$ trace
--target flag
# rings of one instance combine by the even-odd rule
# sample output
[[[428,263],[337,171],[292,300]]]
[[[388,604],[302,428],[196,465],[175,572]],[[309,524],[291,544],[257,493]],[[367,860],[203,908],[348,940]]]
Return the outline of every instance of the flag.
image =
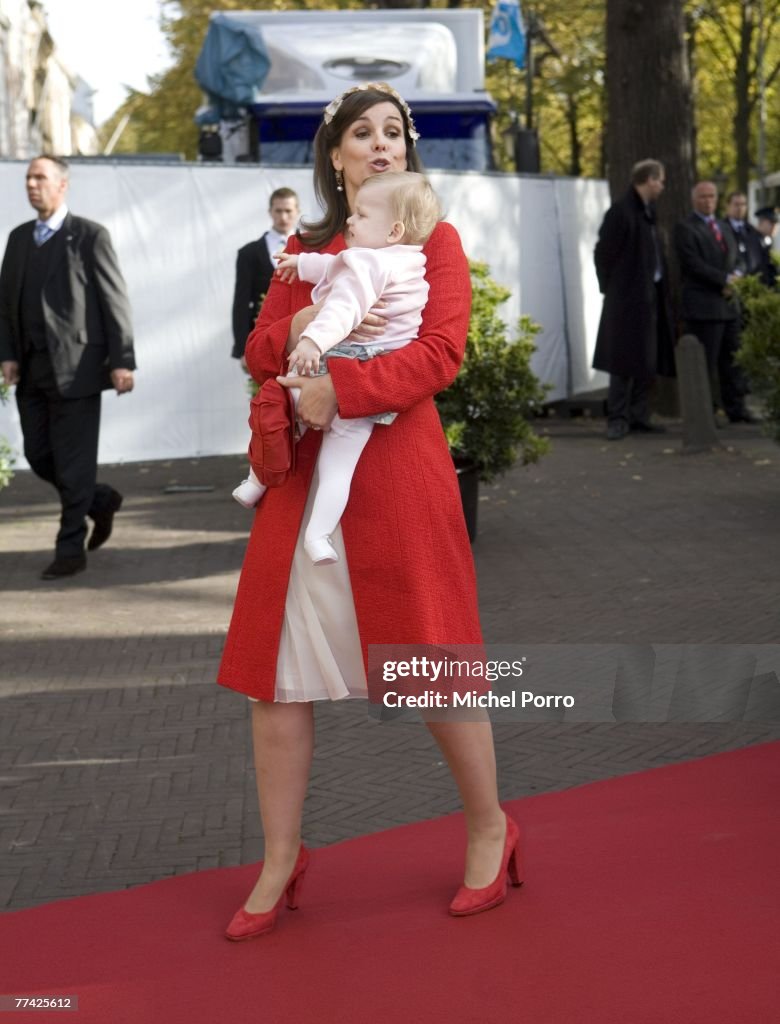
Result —
[[[487,56],[489,60],[501,57],[512,60],[518,68],[523,68],[525,63],[526,39],[519,0],[498,0],[494,8],[489,29]]]

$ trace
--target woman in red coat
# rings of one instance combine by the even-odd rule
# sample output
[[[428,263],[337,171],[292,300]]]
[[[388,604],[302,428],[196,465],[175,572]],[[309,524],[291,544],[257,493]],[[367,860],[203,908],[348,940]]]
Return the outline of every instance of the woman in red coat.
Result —
[[[470,277],[458,235],[449,224],[440,223],[424,248],[429,295],[418,338],[406,347],[367,361],[333,359],[324,376],[287,378],[284,384],[301,389],[297,415],[308,428],[298,446],[296,474],[282,487],[270,489],[257,507],[219,675],[220,684],[252,697],[252,728],[265,857],[260,878],[228,928],[227,937],[239,940],[271,931],[284,896],[292,907],[309,858],[301,842],[301,819],[314,745],[313,700],[367,697],[366,668],[368,644],[481,644],[473,564],[460,503],[457,481],[433,398],[454,380],[463,357],[470,312]],[[343,232],[357,190],[366,177],[386,171],[422,170],[414,145],[417,136],[407,104],[388,85],[371,83],[348,90],[328,107],[315,139],[315,187],[325,217],[288,243],[288,250],[337,253],[345,247]],[[468,831],[465,879],[449,910],[456,915],[471,914],[499,904],[505,896],[507,871],[518,882],[518,832],[499,806],[490,720],[473,721],[451,719],[426,723],[447,760],[462,797]],[[341,525],[332,538],[340,561],[315,567],[303,552],[301,524],[308,518],[307,498],[316,467],[321,430],[327,430],[336,412],[346,418],[371,416],[391,410],[400,413],[392,424],[375,428],[357,466]],[[259,383],[278,374],[283,360],[316,312],[310,301],[311,286],[299,280],[290,285],[273,281],[245,350],[249,370]],[[384,320],[372,312],[352,336],[353,340],[381,336]]]

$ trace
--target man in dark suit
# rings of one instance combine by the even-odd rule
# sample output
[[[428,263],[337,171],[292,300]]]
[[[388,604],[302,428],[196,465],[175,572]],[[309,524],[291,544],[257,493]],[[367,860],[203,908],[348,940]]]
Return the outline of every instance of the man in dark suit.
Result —
[[[57,488],[63,509],[53,562],[41,573],[44,580],[70,576],[85,569],[86,515],[95,521],[87,548],[94,551],[107,540],[123,497],[111,487],[96,482],[101,390],[113,387],[119,395],[132,391],[135,366],[129,302],[108,232],[103,226],[70,213],[65,202],[69,173],[67,162],[49,155],[34,158],[26,172],[27,195],[39,218],[19,226],[10,233],[0,273],[0,361],[5,382],[15,385],[26,458],[36,475]]]
[[[763,236],[747,219],[748,205],[747,195],[740,192],[733,192],[727,197],[726,214],[726,222],[732,233],[737,247],[737,256],[735,272],[741,275],[750,275],[759,277],[763,283],[767,283],[766,276],[767,253]]]
[[[666,263],[655,220],[655,202],[663,192],[665,181],[664,166],[657,160],[642,160],[633,167],[629,191],[609,208],[601,226],[594,254],[596,270],[604,302],[593,362],[593,367],[610,373],[607,407],[607,439],[620,440],[631,430],[645,433],[660,432],[665,428],[650,423],[648,401],[649,389],[656,375],[674,376],[673,337],[668,296]]]
[[[717,187],[711,182],[696,183],[692,191],[693,211],[686,220],[676,225],[674,239],[682,276],[682,311],[686,332],[696,336],[704,349],[714,395],[718,379],[723,407],[730,420],[740,422],[749,418],[744,408],[743,397],[734,385],[731,360],[738,345],[739,309],[733,293],[732,284],[739,276],[736,269],[739,254],[734,235],[727,223],[715,217],[718,200]]]
[[[771,287],[770,262],[762,234],[747,220],[748,204],[747,196],[740,192],[733,192],[727,197],[726,216],[725,221],[733,235],[737,250],[735,273],[741,276],[755,276],[765,284]],[[737,336],[729,335],[727,339],[736,343],[736,348],[721,360],[721,372],[730,378],[726,383],[726,393],[734,396],[731,405],[731,418],[733,422],[755,422],[754,418],[744,404],[744,396],[750,391],[744,375],[734,358],[739,347],[744,320],[740,313]]]
[[[271,257],[285,247],[289,236],[295,228],[299,217],[298,197],[291,188],[279,188],[271,194],[269,208],[272,226],[259,240],[247,244],[238,251],[232,317],[234,343],[232,351],[233,358],[240,359],[245,370],[244,352],[247,338],[253,328],[264,296],[268,290],[275,268]]]

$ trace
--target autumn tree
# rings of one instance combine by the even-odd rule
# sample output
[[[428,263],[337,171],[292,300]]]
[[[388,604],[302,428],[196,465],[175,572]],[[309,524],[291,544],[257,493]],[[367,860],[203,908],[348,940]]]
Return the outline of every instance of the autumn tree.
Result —
[[[780,0],[698,0],[688,8],[691,50],[695,67],[699,161],[704,174],[726,175],[742,191],[747,191],[748,182],[758,169],[758,125],[760,86],[762,78],[766,95],[769,118],[766,135],[770,143],[767,156],[777,164],[780,160],[777,142],[780,119],[778,115],[778,77],[780,73]],[[732,124],[731,133],[723,133],[724,117]]]
[[[533,19],[542,30],[534,45],[536,72],[533,79],[534,107],[534,126],[539,130],[542,170],[560,174],[600,176],[603,167],[604,0],[537,0],[522,3],[526,24]],[[504,169],[513,169],[512,161],[503,148],[503,138],[513,122],[523,124],[527,89],[527,74],[505,59],[487,63],[486,86],[499,107],[494,124],[494,146],[498,164]],[[491,7],[488,3],[469,5],[483,7],[489,23]]]

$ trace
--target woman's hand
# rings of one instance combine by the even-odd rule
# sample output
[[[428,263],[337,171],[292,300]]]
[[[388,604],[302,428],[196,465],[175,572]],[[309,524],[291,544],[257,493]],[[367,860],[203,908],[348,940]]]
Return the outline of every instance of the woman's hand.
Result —
[[[387,302],[380,298],[367,314],[363,321],[359,324],[345,340],[349,342],[357,342],[374,341],[381,337],[385,332],[388,321],[380,312],[387,307]]]
[[[305,329],[310,324],[322,307],[322,302],[304,307],[293,316],[290,327],[286,346],[286,350],[289,355],[297,345],[301,334]]]
[[[337,398],[330,374],[326,374],[316,377],[276,377],[277,381],[284,387],[300,389],[300,396],[297,406],[297,417],[304,426],[316,430],[328,430],[338,410]]]

